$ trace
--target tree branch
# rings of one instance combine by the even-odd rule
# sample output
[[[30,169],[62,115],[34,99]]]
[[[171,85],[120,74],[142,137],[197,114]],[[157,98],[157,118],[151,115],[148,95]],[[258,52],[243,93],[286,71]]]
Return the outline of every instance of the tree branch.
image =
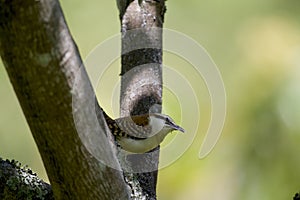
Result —
[[[41,155],[44,164],[52,187],[55,199],[128,199],[128,193],[121,173],[118,169],[118,162],[115,156],[114,149],[109,137],[108,130],[98,105],[95,112],[95,95],[84,68],[77,48],[69,32],[59,4],[57,0],[24,0],[20,1],[14,0],[0,0],[0,52],[3,62]],[[115,168],[111,168],[106,164],[113,164]],[[96,114],[100,117],[98,122]],[[96,142],[92,138],[97,138]]]

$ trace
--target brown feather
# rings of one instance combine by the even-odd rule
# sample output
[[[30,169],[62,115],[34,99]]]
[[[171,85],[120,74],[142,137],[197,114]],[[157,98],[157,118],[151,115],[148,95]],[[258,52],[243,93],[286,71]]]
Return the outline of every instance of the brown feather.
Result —
[[[141,115],[131,116],[132,121],[137,125],[140,126],[144,127],[148,125],[149,125],[149,115],[147,114],[143,114],[145,115]]]
[[[127,120],[122,120],[122,118],[116,119],[119,121],[117,122],[111,118],[105,113],[103,109],[102,109],[104,117],[107,123],[108,127],[113,135],[119,137],[127,137],[137,139],[146,139],[143,137],[136,137],[126,133],[123,129],[118,126],[123,125],[123,128],[127,127],[129,129],[134,127],[128,127],[128,123],[134,122],[137,125],[143,127],[147,127],[148,124],[149,126],[149,116],[148,114],[133,116],[129,117],[131,118],[125,117],[123,117]],[[149,130],[147,129],[142,129],[145,130]]]

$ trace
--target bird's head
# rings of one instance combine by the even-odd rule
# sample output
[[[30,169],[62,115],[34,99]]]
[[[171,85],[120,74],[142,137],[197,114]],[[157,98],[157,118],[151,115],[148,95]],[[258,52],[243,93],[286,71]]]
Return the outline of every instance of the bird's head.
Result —
[[[176,124],[172,118],[167,115],[162,114],[158,113],[150,113],[149,115],[150,123],[149,123],[152,129],[152,134],[161,133],[166,133],[166,134],[172,131],[176,130],[180,131],[184,133],[185,131],[184,129]]]

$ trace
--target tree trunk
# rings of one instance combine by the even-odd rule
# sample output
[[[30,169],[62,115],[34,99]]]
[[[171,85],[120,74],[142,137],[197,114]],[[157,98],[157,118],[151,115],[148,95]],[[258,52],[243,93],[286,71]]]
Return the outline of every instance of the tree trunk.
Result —
[[[122,57],[121,82],[120,115],[125,116],[143,114],[150,112],[161,112],[162,96],[162,28],[165,10],[165,4],[164,0],[135,0],[133,1],[119,0],[117,1],[120,14],[122,37]],[[150,152],[143,154],[126,155],[125,163],[121,162],[126,173],[124,174],[129,185],[131,185],[133,196],[139,196],[138,199],[156,199],[156,191],[157,175],[159,156],[159,147]]]

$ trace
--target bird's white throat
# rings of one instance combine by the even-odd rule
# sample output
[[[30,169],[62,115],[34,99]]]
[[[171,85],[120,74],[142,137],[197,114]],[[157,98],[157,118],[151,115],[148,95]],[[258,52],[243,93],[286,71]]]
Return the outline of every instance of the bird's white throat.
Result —
[[[165,121],[160,118],[158,118],[152,115],[151,114],[149,120],[149,124],[152,130],[151,131],[151,135],[154,135],[161,131],[163,129],[165,122]]]

